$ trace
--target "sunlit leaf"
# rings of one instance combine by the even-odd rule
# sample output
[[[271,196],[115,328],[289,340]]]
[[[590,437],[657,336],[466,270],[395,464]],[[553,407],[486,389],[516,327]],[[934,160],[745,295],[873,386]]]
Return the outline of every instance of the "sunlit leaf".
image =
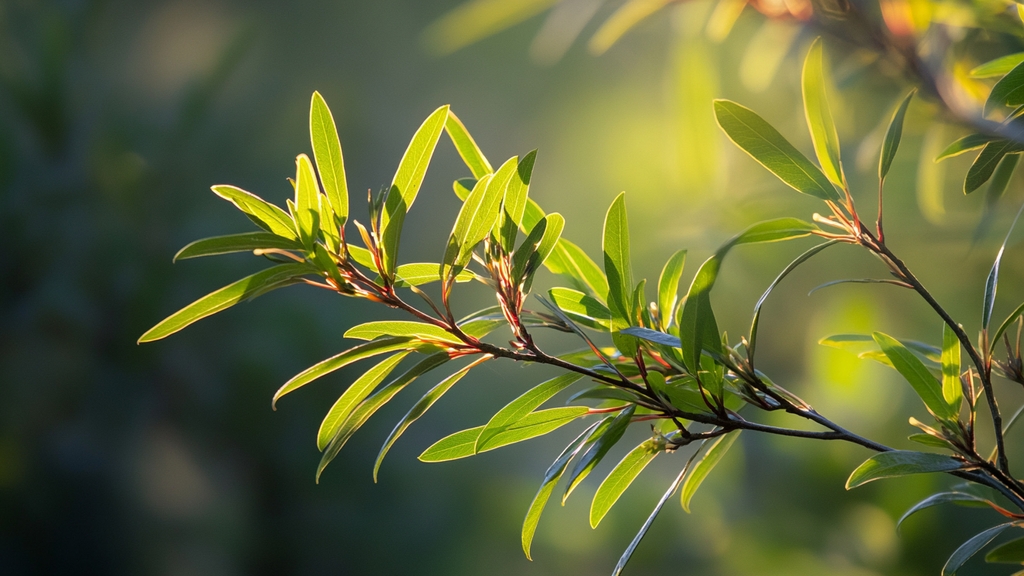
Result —
[[[478,360],[449,376],[433,387],[415,404],[396,426],[389,435],[383,444],[375,461],[373,472],[374,483],[377,481],[378,472],[384,458],[392,446],[410,425],[418,419],[438,401],[441,397],[474,368],[480,364],[480,360]],[[485,360],[489,358],[484,356],[481,360]]]
[[[804,62],[802,76],[802,88],[805,116],[817,158],[826,177],[838,186],[844,186],[845,179],[841,162],[839,140],[829,105],[826,90],[827,78],[824,71],[822,43],[820,37],[813,41]]]
[[[311,143],[321,184],[329,205],[336,218],[335,226],[345,225],[349,212],[347,182],[341,145],[333,115],[320,93],[315,91],[312,96],[309,119]]]
[[[445,343],[462,344],[462,341],[452,334],[440,327],[432,324],[410,321],[372,321],[351,328],[343,334],[345,338],[369,340],[382,336],[390,336],[416,338],[427,341],[435,341]]]
[[[222,198],[231,202],[255,223],[267,231],[279,236],[298,241],[299,237],[292,220],[284,210],[263,200],[257,196],[234,186],[226,185],[218,185],[211,187],[212,191]]]
[[[684,510],[688,513],[690,512],[690,503],[697,490],[714,468],[721,460],[738,438],[741,431],[737,430],[722,435],[711,445],[686,479],[682,487],[681,496],[681,503]]]
[[[968,74],[973,78],[986,78],[1002,76],[1008,73],[1024,61],[1024,52],[1004,55],[1003,56],[980,65],[972,69]]]
[[[509,180],[515,171],[519,160],[514,157],[504,163],[491,178],[483,177],[478,182],[464,203],[454,224],[443,259],[441,277],[447,277],[449,273],[459,273],[471,259],[474,248],[487,237],[497,221],[501,205]]]
[[[998,139],[987,143],[968,171],[964,183],[964,193],[969,194],[979,188],[990,179],[995,170],[1006,154],[1021,151],[1021,145],[1013,141],[1002,139]]]
[[[183,308],[162,321],[142,335],[137,342],[141,343],[158,340],[166,337],[201,319],[222,311],[240,302],[254,298],[274,289],[298,282],[302,276],[315,273],[316,269],[305,263],[290,263],[275,266],[244,278],[205,296]]]
[[[609,308],[612,312],[613,324],[620,329],[630,325],[630,313],[632,309],[631,293],[634,288],[630,256],[629,232],[625,204],[625,193],[620,193],[610,205],[605,218],[603,237],[604,269],[609,283]]]
[[[903,100],[894,113],[887,129],[882,148],[879,161],[879,179],[884,180],[892,164],[900,144],[902,135],[904,120],[907,108],[916,91],[912,90]]]
[[[533,412],[490,439],[486,447],[481,447],[480,452],[484,452],[537,437],[551,432],[588,413],[589,409],[585,407],[558,407]],[[438,462],[458,459],[475,455],[477,439],[484,426],[480,426],[451,434],[431,446],[419,456],[419,460],[426,462]]]
[[[592,528],[596,527],[622,494],[643,470],[662,450],[654,440],[649,439],[630,451],[613,469],[598,488],[593,498],[590,513],[590,524]]]
[[[383,360],[358,378],[344,391],[328,412],[321,424],[317,437],[317,447],[322,451],[327,447],[338,428],[350,415],[355,408],[376,388],[405,357],[410,352],[400,352]]]
[[[600,426],[595,430],[593,442],[577,463],[570,475],[567,486],[562,498],[563,505],[573,491],[590,473],[600,462],[611,448],[619,441],[627,428],[636,409],[636,405],[630,405],[618,413],[615,417],[609,420],[607,427]]]
[[[449,111],[445,125],[445,129],[466,165],[470,170],[474,177],[478,179],[494,171],[489,162],[462,122],[453,112]]]
[[[1020,63],[1014,67],[994,85],[985,103],[985,109],[986,113],[991,112],[995,108],[999,106],[1017,106],[1024,103],[1024,63]]]
[[[985,557],[985,562],[991,563],[1024,564],[1024,538],[1019,538],[1000,545],[992,549]]]
[[[674,319],[673,314],[678,297],[679,283],[684,269],[687,252],[686,250],[679,250],[671,256],[664,266],[659,277],[658,292],[658,309],[661,328],[666,331]]]
[[[980,148],[999,138],[985,134],[970,134],[953,142],[946,148],[935,158],[935,163],[947,158],[957,156],[966,152]]]
[[[947,325],[943,323],[943,343],[941,359],[942,373],[942,395],[953,413],[959,414],[961,408],[963,396],[962,387],[960,379],[961,367],[961,345],[954,331]]]
[[[868,459],[856,468],[847,480],[846,486],[848,490],[858,487],[875,480],[921,473],[944,472],[958,470],[964,467],[964,463],[945,455],[939,454],[897,450],[877,454]]]
[[[261,249],[273,249],[298,250],[302,248],[298,242],[268,232],[252,232],[199,239],[185,246],[174,256],[174,261],[206,256],[217,255]]]
[[[497,236],[506,253],[511,253],[514,247],[519,227],[522,225],[528,201],[529,188],[537,153],[535,149],[521,159],[514,174],[508,182],[501,213],[497,226]]]
[[[889,359],[895,368],[911,385],[930,411],[938,418],[948,421],[955,421],[959,415],[944,398],[942,386],[919,359],[898,340],[880,332],[875,332],[873,336],[874,340]]]
[[[1013,523],[1006,523],[988,529],[974,536],[959,547],[950,557],[942,569],[941,576],[953,576],[962,566],[968,560],[1005,530],[1016,524]]]
[[[596,299],[582,292],[566,288],[554,288],[549,291],[550,299],[574,321],[582,325],[598,330],[607,331],[611,329],[611,313],[606,306]]]
[[[788,185],[800,192],[825,200],[840,201],[840,195],[822,172],[794,147],[773,127],[750,109],[728,100],[716,100],[714,104],[716,117],[720,126],[730,139],[757,161]]]
[[[534,226],[520,247],[513,253],[512,264],[512,277],[520,282],[527,282],[550,255],[561,235],[564,225],[564,219],[558,212],[547,215]]]
[[[531,389],[508,404],[496,413],[488,422],[481,431],[476,440],[476,451],[480,452],[489,448],[494,438],[519,422],[549,399],[570,386],[582,378],[581,374],[569,372],[540,384]]]
[[[978,503],[988,505],[993,505],[989,500],[975,495],[963,492],[951,491],[949,492],[942,492],[934,494],[920,501],[905,512],[900,518],[897,523],[897,530],[899,530],[903,522],[912,515],[924,509],[944,503],[957,502],[967,502]]]

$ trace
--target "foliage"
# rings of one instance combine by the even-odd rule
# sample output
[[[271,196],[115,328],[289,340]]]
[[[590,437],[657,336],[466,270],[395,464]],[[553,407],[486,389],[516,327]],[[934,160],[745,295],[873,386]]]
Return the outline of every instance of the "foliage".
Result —
[[[588,424],[549,466],[523,523],[522,542],[527,558],[540,515],[564,476],[563,503],[614,449],[630,426],[650,427],[650,436],[625,454],[597,487],[590,509],[590,524],[595,527],[654,458],[695,444],[696,448],[614,570],[619,574],[662,506],[678,489],[685,511],[701,485],[744,430],[791,437],[849,442],[876,452],[849,475],[848,490],[879,479],[926,473],[944,472],[988,490],[984,496],[948,491],[930,496],[907,513],[943,502],[969,501],[986,505],[1009,520],[975,535],[953,553],[942,572],[950,575],[1007,529],[1024,527],[1024,485],[1012,476],[1003,434],[1017,418],[1003,422],[992,385],[997,377],[1024,385],[1020,344],[1023,304],[989,332],[1007,235],[985,282],[980,337],[974,342],[886,243],[883,216],[884,183],[897,156],[912,91],[899,100],[881,140],[878,167],[878,211],[871,227],[854,204],[828,96],[830,82],[820,39],[812,42],[801,76],[804,112],[816,164],[754,110],[726,99],[712,103],[718,125],[732,142],[789,187],[821,202],[825,216],[779,218],[754,224],[734,236],[698,267],[686,291],[679,293],[687,252],[677,251],[663,267],[653,300],[646,294],[647,281],[634,276],[625,192],[614,199],[604,219],[602,257],[594,260],[563,236],[564,218],[546,212],[528,195],[537,151],[508,159],[495,168],[447,105],[431,113],[414,134],[389,186],[367,196],[368,220],[351,219],[341,144],[327,103],[315,92],[309,113],[313,160],[300,153],[286,211],[234,186],[213,186],[214,192],[244,213],[263,231],[196,241],[177,254],[180,259],[250,250],[274,265],[195,301],[146,332],[139,342],[162,339],[205,317],[284,286],[301,283],[400,310],[411,319],[373,321],[349,329],[344,336],[364,342],[310,368],[281,387],[273,401],[351,362],[386,355],[348,387],[323,419],[316,443],[323,453],[317,477],[368,419],[414,379],[452,363],[460,363],[415,403],[384,442],[374,466],[375,479],[386,454],[403,433],[471,370],[496,358],[561,368],[564,374],[537,385],[478,426],[443,437],[419,455],[423,462],[437,462],[463,458],[543,435],[582,419]],[[754,366],[760,311],[768,296],[792,270],[835,243],[855,246],[876,257],[890,276],[834,282],[887,283],[914,292],[929,305],[944,327],[934,346],[881,333],[832,335],[821,342],[828,346],[868,348],[859,355],[895,368],[920,398],[930,419],[910,422],[922,432],[909,437],[933,451],[899,451],[844,429]],[[975,69],[977,76],[998,77],[984,108],[999,121],[950,145],[937,159],[983,148],[965,176],[964,192],[969,194],[993,178],[1004,189],[1022,149],[1017,132],[1024,109],[1024,63],[1004,57]],[[811,238],[822,239],[782,271],[756,305],[749,333],[733,341],[718,328],[711,297],[723,262],[735,247]],[[473,177],[454,180],[453,189],[462,204],[437,263],[399,263],[402,229],[443,132],[449,137]],[[599,52],[660,3],[628,2],[593,36]],[[495,295],[497,304],[457,319],[451,304],[459,282],[478,284]],[[545,329],[575,335],[580,349],[560,354],[547,353],[536,336]],[[433,34],[439,39],[447,28],[499,4],[477,0],[438,25]],[[989,457],[981,453],[975,430],[979,408],[989,413],[995,445]],[[528,306],[535,278],[542,266],[568,284],[534,295],[543,308]],[[992,562],[1023,562],[1021,539],[998,546],[985,557]],[[761,423],[770,411],[812,424],[812,430]],[[504,17],[514,20],[544,9],[549,2],[521,2]],[[558,407],[542,406],[573,387],[581,388]],[[1005,343],[1006,356],[996,358],[997,342]],[[1016,339],[1007,331],[1016,323]]]

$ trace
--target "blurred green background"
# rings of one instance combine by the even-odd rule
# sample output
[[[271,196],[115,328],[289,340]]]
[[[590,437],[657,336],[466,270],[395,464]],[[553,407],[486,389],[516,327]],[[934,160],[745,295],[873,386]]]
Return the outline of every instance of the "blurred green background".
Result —
[[[536,41],[541,15],[446,57],[433,57],[420,40],[424,29],[459,1],[2,0],[0,15],[0,574],[607,574],[687,455],[662,457],[636,482],[597,531],[588,527],[585,512],[599,472],[566,505],[545,511],[529,563],[520,550],[519,525],[544,470],[574,430],[460,461],[427,466],[414,458],[438,437],[482,422],[548,372],[495,362],[477,371],[399,441],[375,486],[369,473],[379,443],[418,394],[408,391],[359,433],[315,485],[315,433],[321,418],[356,370],[337,372],[270,409],[270,396],[286,378],[345,347],[345,328],[390,312],[297,286],[228,311],[156,344],[135,345],[141,332],[189,301],[262,266],[245,255],[170,264],[173,252],[194,238],[251,229],[249,222],[208,190],[211,184],[232,183],[283,204],[296,153],[308,152],[307,107],[313,89],[323,93],[339,124],[356,218],[365,221],[361,190],[386,185],[414,129],[435,107],[449,102],[493,161],[539,148],[531,197],[568,218],[565,235],[596,255],[604,210],[618,192],[626,189],[636,271],[654,281],[663,261],[679,247],[690,248],[689,276],[719,243],[756,220],[791,215],[808,218],[820,205],[787,189],[718,134],[709,100],[726,96],[755,108],[806,153],[810,148],[799,100],[799,69],[811,32],[747,11],[724,41],[710,41],[703,29],[711,6],[701,0],[672,7],[645,21],[601,57],[592,56],[557,27]],[[858,447],[746,435],[695,498],[692,516],[670,502],[633,558],[627,574],[804,575],[937,574],[949,551],[995,519],[990,511],[943,507],[919,514],[897,538],[893,519],[947,478],[927,476],[876,483],[847,494],[844,478],[868,454]],[[834,278],[884,275],[881,266],[853,248],[837,247],[789,278],[767,304],[761,323],[761,368],[833,419],[864,435],[907,449],[908,416],[924,412],[893,371],[815,343],[831,333],[875,330],[935,342],[942,327],[921,302],[891,286],[840,286],[807,295],[808,289]],[[887,239],[971,334],[977,331],[983,279],[1013,210],[997,211],[989,234],[970,244],[985,199],[958,194],[966,158],[935,166],[929,158],[965,130],[936,123],[934,106],[921,100],[912,105],[903,144],[887,184]],[[825,40],[838,88],[833,105],[853,186],[865,213],[871,215],[880,129],[907,87],[883,69],[860,64],[851,45]],[[730,257],[714,297],[720,325],[735,338],[746,332],[754,301],[782,266],[812,242],[740,248]],[[405,232],[405,261],[437,260],[457,209],[450,181],[468,174],[447,141],[441,144]],[[1024,299],[1019,247],[1004,258],[997,317]],[[460,287],[463,306],[490,304],[483,290]],[[1016,409],[1024,394],[1000,384],[1004,410]],[[975,560],[962,573],[1004,574]],[[1009,207],[1022,196],[1016,180],[1007,192]]]

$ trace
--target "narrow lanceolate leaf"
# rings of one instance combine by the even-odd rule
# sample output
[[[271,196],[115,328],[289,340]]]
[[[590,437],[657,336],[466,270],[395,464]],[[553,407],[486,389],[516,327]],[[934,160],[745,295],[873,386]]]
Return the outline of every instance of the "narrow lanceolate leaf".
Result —
[[[604,266],[609,285],[609,307],[613,316],[613,324],[618,325],[618,329],[624,328],[630,325],[630,313],[633,307],[631,297],[634,286],[631,266],[628,224],[625,203],[625,193],[620,193],[608,209],[605,220],[603,238]]]
[[[450,269],[454,273],[460,272],[471,259],[474,248],[487,237],[497,220],[502,201],[509,181],[516,169],[519,160],[514,156],[502,165],[492,178],[482,178],[464,202],[452,230],[442,263],[442,277],[447,276]]]
[[[418,286],[438,281],[440,280],[439,271],[439,265],[436,263],[411,263],[399,265],[396,270],[395,277],[395,286],[399,287]],[[470,270],[464,270],[455,277],[455,282],[467,282],[472,280],[476,277]]]
[[[953,142],[935,158],[935,163],[947,158],[957,156],[972,150],[980,148],[997,139],[997,137],[985,134],[970,134]]]
[[[1024,313],[1024,303],[1022,303],[1002,322],[991,338],[990,347],[992,351],[998,343],[1000,338],[1013,322]]]
[[[267,202],[255,195],[234,186],[226,185],[216,185],[211,188],[213,192],[222,198],[231,202],[255,223],[267,231],[279,236],[297,241],[299,238],[293,222],[286,212],[280,208]]]
[[[590,524],[592,528],[596,527],[625,490],[654,458],[662,451],[654,440],[649,439],[630,451],[613,469],[598,488],[593,499],[590,512]]]
[[[687,250],[679,250],[670,257],[663,268],[659,277],[658,290],[658,308],[660,325],[663,330],[667,330],[674,319],[673,314],[678,297],[679,283],[684,269]]]
[[[950,557],[947,561],[942,570],[941,576],[953,576],[968,560],[1005,530],[1016,524],[1013,523],[1006,523],[988,529],[974,536],[959,547]]]
[[[985,288],[982,321],[982,326],[984,330],[988,329],[990,322],[998,286],[998,276],[1002,257],[1013,230],[1024,209],[1023,203],[1011,225],[998,252],[986,281]]]
[[[827,78],[824,71],[822,43],[820,37],[813,41],[804,62],[802,77],[802,87],[805,115],[816,155],[826,177],[838,186],[845,186],[840,154],[839,140],[828,102],[826,91]]]
[[[583,375],[575,373],[566,373],[536,386],[511,402],[496,413],[488,422],[481,431],[476,440],[476,452],[489,445],[493,438],[524,418],[552,397],[581,379]]]
[[[774,242],[806,237],[819,229],[816,225],[796,218],[785,217],[765,221],[754,224],[727,242],[718,252],[723,254],[723,251],[735,246],[745,244]]]
[[[240,302],[254,298],[271,290],[297,282],[302,276],[315,273],[316,269],[305,263],[290,263],[275,266],[244,278],[203,297],[168,317],[142,335],[137,342],[141,343],[158,340],[166,337],[201,319],[222,311]]]
[[[327,447],[339,427],[348,418],[352,412],[394,369],[410,352],[400,352],[383,360],[358,378],[346,389],[331,408],[321,424],[317,437],[317,447],[322,451]]]
[[[800,192],[825,200],[839,201],[841,197],[825,175],[790,143],[773,127],[753,111],[734,102],[726,100],[717,100],[713,103],[718,124],[729,138],[752,157],[788,185]]]
[[[319,190],[312,164],[306,154],[300,154],[296,160],[297,175],[296,180],[296,198],[295,203],[297,211],[295,218],[302,242],[308,251],[312,251],[319,228]]]
[[[373,470],[373,478],[376,483],[380,466],[385,456],[393,445],[409,426],[424,414],[455,384],[483,361],[490,359],[490,356],[485,356],[451,375],[443,380],[432,388],[416,403],[396,426],[385,441],[376,459]]]
[[[701,354],[705,346],[717,351],[719,347],[719,334],[710,299],[710,292],[716,280],[721,264],[721,251],[704,262],[693,279],[679,317],[679,332],[683,363],[691,374],[696,374],[699,369]]]
[[[1017,106],[1024,103],[1024,63],[1019,63],[1014,67],[994,85],[985,104],[985,111],[987,113],[1000,106]]]
[[[875,480],[921,473],[944,472],[958,470],[964,467],[963,463],[946,455],[911,451],[890,451],[874,455],[856,468],[847,480],[846,487],[849,490]]]
[[[964,187],[964,193],[969,194],[979,188],[990,179],[995,170],[1006,154],[1021,151],[1021,144],[1003,139],[997,139],[986,144],[982,151],[969,169],[965,178]]]
[[[607,331],[611,329],[611,314],[606,306],[596,299],[579,291],[566,288],[554,288],[549,291],[549,295],[553,303],[563,311],[575,322],[593,329]]]
[[[534,274],[538,271],[540,267],[551,255],[561,237],[564,226],[564,219],[559,213],[553,213],[548,215],[536,225],[520,247],[514,252],[512,261],[513,267],[512,272],[515,279],[522,284],[524,293],[529,292]]]
[[[329,205],[336,219],[335,226],[343,226],[349,214],[347,183],[341,145],[333,115],[319,92],[313,92],[310,110],[310,134],[312,147],[321,184]]]
[[[409,321],[375,321],[362,324],[354,327],[345,332],[344,337],[365,340],[370,340],[382,336],[406,337],[429,341],[434,341],[457,344],[463,343],[458,338],[440,327],[431,324]]]
[[[537,437],[551,432],[588,413],[589,409],[585,407],[560,407],[533,412],[490,439],[486,446],[482,446],[479,452],[484,452]],[[479,453],[476,449],[477,439],[484,426],[480,426],[452,434],[440,440],[431,446],[419,456],[419,460],[426,462],[440,462],[468,457]]]
[[[475,178],[479,179],[486,174],[492,173],[493,169],[485,156],[462,122],[453,112],[449,111],[445,125],[445,129],[456,148],[460,156]]]
[[[414,135],[399,165],[388,193],[381,218],[381,240],[383,251],[383,263],[386,272],[391,273],[397,264],[397,255],[401,230],[406,214],[415,200],[438,140],[447,120],[449,108],[447,105],[439,108],[426,119]]]
[[[521,539],[524,552],[527,558],[531,560],[531,545],[541,514],[557,483],[563,474],[568,464],[584,446],[591,433],[601,422],[595,422],[586,429],[569,444],[548,468],[545,474],[540,487],[529,507],[522,529]]]
[[[912,90],[903,100],[892,116],[883,143],[879,164],[879,179],[884,180],[893,162],[901,140],[905,115],[910,102],[916,91]]]
[[[357,361],[384,353],[410,349],[416,346],[409,337],[383,337],[356,346],[320,362],[303,371],[286,382],[274,395],[272,402],[272,408],[276,410],[276,403],[280,398],[317,379]]]
[[[951,491],[934,494],[920,501],[905,512],[900,518],[897,523],[897,529],[898,531],[904,521],[914,514],[924,509],[941,504],[953,502],[966,502],[984,504],[994,506],[994,504],[988,500],[972,494],[961,492]]]
[[[883,352],[889,359],[893,366],[911,385],[930,411],[938,418],[948,421],[955,421],[958,416],[944,397],[941,385],[918,358],[900,342],[894,338],[879,332],[874,332],[873,338]]]
[[[599,427],[595,430],[595,434],[599,434],[577,463],[569,477],[569,481],[562,499],[563,505],[573,491],[592,471],[600,462],[608,452],[621,438],[629,424],[635,411],[636,405],[630,405],[609,421],[606,428]]]
[[[741,431],[737,430],[723,435],[710,446],[704,456],[697,464],[684,482],[681,493],[681,501],[683,509],[688,513],[690,512],[690,503],[697,490],[706,478],[739,437]]]
[[[679,347],[679,339],[673,335],[662,332],[641,327],[630,327],[622,330],[623,333],[643,339],[656,344],[672,347]]]
[[[962,388],[960,379],[961,367],[961,349],[959,340],[954,332],[948,325],[943,324],[943,343],[941,359],[942,373],[942,394],[952,412],[959,414],[962,403]]]
[[[450,361],[448,355],[442,351],[425,357],[402,374],[377,390],[370,396],[361,402],[335,431],[334,435],[324,451],[316,473],[317,482],[324,469],[337,455],[354,433],[383,406],[418,377]]]
[[[1019,538],[1000,545],[992,549],[985,557],[985,562],[991,563],[1024,564],[1024,538]]]
[[[973,78],[986,78],[1002,76],[1008,73],[1024,61],[1024,52],[1006,55],[980,65],[971,70],[968,74]]]
[[[301,246],[298,242],[268,232],[251,232],[200,239],[185,246],[174,256],[174,261],[206,256],[217,255],[263,249],[299,250]]]
[[[533,150],[520,160],[516,171],[510,180],[507,187],[500,217],[498,223],[498,237],[502,246],[507,253],[511,253],[514,247],[518,230],[522,225],[528,201],[528,194],[537,152]]]
[[[596,298],[602,301],[607,301],[609,289],[607,280],[600,268],[580,247],[562,237],[556,244],[555,249],[545,262],[545,266],[553,273],[567,276],[577,284],[579,288],[589,291]]]

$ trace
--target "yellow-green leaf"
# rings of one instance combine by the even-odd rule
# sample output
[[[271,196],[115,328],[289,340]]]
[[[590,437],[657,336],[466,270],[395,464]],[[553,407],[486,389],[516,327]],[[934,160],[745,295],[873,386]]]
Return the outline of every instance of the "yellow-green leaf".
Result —
[[[804,62],[802,77],[802,88],[806,121],[808,126],[817,158],[825,175],[836,185],[842,187],[845,181],[841,162],[839,140],[827,98],[826,89],[827,78],[824,71],[822,43],[820,37],[813,41]]]

